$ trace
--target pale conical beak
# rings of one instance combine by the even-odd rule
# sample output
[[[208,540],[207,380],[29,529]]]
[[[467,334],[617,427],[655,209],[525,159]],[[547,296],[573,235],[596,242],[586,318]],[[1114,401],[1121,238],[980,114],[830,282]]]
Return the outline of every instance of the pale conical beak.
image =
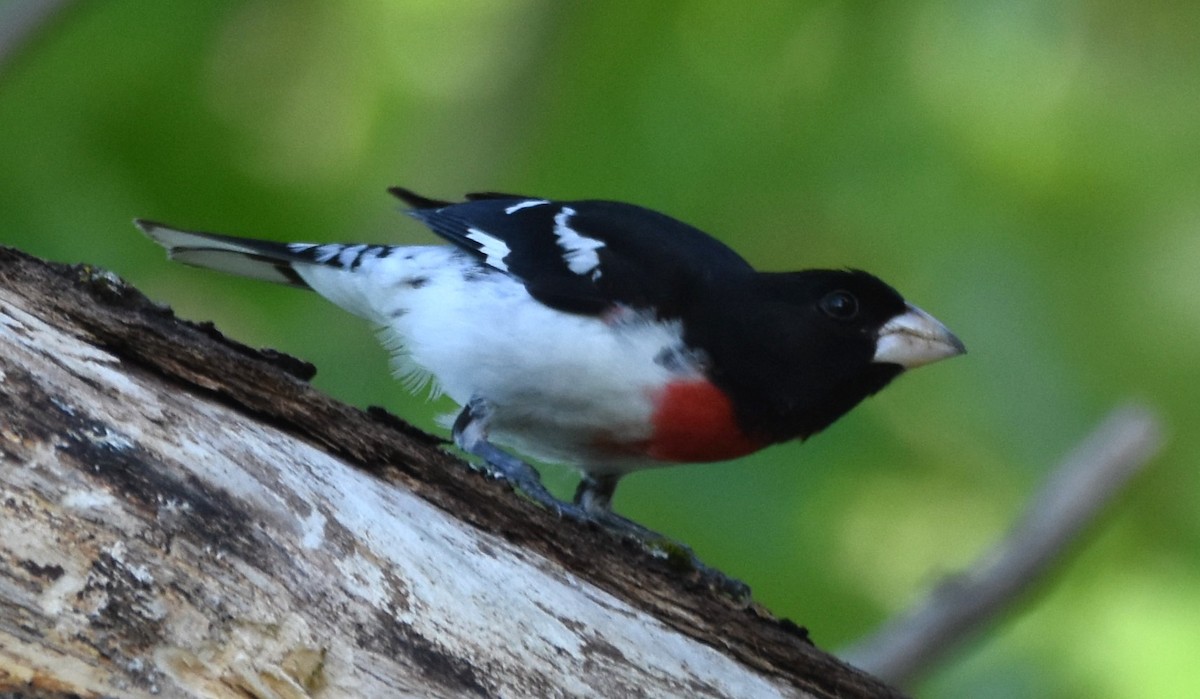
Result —
[[[874,363],[891,363],[910,369],[965,353],[965,345],[941,323],[921,309],[909,304],[906,312],[893,318],[883,325],[877,337],[877,348],[873,359]]]

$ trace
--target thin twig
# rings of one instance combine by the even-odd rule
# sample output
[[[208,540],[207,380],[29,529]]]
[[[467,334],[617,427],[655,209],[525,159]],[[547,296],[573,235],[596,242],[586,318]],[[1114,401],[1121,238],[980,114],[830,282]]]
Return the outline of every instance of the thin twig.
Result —
[[[887,622],[873,634],[838,654],[844,660],[890,683],[904,686],[925,672],[948,651],[1002,613],[1024,591],[1049,569],[1110,500],[1157,454],[1163,443],[1161,423],[1147,407],[1128,406],[1116,409],[1058,465],[1009,535],[966,571],[941,582],[917,605]]]
[[[23,46],[70,4],[72,0],[11,0],[0,8],[0,74],[4,70]]]

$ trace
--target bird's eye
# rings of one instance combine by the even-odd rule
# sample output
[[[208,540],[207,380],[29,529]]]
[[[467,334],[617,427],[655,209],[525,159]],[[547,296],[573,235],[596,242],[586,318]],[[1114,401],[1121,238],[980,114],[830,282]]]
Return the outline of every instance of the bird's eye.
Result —
[[[819,303],[821,310],[833,319],[844,321],[851,320],[857,316],[859,311],[859,303],[855,296],[846,291],[839,290],[830,293],[823,297]]]

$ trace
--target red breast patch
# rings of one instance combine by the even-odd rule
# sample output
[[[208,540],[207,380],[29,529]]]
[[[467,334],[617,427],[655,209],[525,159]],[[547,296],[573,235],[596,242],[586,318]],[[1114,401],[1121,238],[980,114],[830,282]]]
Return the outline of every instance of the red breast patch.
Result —
[[[706,380],[671,382],[655,396],[655,409],[652,419],[654,431],[644,453],[657,460],[676,462],[706,462],[733,459],[756,451],[766,445],[761,441],[750,438],[738,426],[730,400],[721,390]]]

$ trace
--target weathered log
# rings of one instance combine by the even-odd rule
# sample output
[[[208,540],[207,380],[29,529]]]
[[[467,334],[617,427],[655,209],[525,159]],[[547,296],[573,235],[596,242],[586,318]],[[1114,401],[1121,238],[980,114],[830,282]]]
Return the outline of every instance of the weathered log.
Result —
[[[326,397],[307,384],[313,367],[292,358],[232,342],[209,325],[184,322],[103,269],[45,263],[0,247],[0,690],[17,696],[420,697],[507,696],[896,697],[895,691],[815,648],[796,625],[702,586],[695,575],[604,532],[557,520],[446,452],[444,443],[378,410],[362,411]]]

